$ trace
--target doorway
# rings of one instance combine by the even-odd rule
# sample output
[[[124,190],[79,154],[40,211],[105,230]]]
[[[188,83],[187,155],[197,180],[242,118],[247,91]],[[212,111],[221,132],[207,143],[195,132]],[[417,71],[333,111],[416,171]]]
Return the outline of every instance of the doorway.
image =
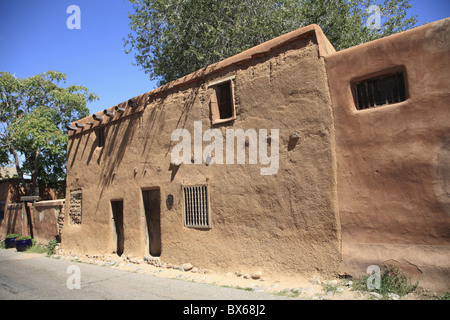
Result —
[[[113,239],[115,243],[116,248],[116,252],[120,257],[124,250],[124,238],[123,215],[123,200],[116,200],[111,202],[112,215],[113,223]]]
[[[151,256],[161,256],[161,238],[160,215],[160,201],[161,203],[160,190],[158,189],[152,189],[150,190],[142,190],[143,203],[144,207],[146,224],[148,236],[149,248],[149,252]]]

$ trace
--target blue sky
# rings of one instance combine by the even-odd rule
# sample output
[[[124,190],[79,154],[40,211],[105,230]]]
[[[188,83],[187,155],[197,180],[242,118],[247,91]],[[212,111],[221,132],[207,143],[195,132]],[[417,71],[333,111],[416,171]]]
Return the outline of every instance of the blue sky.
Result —
[[[132,8],[127,0],[0,0],[0,71],[8,71],[21,79],[50,70],[60,71],[68,75],[67,84],[83,85],[99,96],[100,100],[87,104],[92,114],[156,88],[156,81],[150,81],[148,75],[137,66],[131,65],[134,60],[133,54],[124,54],[123,41],[129,32],[129,25],[128,13]],[[450,0],[411,0],[412,8],[409,13],[418,15],[419,25],[450,17]],[[69,5],[77,5],[81,11],[80,17],[81,29],[68,29],[66,23],[71,14],[66,12]]]

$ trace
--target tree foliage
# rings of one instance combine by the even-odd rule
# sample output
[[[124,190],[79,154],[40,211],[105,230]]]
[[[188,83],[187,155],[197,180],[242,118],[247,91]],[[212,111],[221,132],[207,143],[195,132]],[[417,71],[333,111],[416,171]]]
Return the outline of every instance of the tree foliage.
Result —
[[[175,0],[128,0],[133,4],[134,12],[129,14],[131,32],[125,40],[126,53],[134,51],[136,64],[149,74],[152,80],[157,79],[162,85],[211,64],[236,54],[256,45],[303,26],[314,23],[319,24],[332,44],[339,50],[405,30],[409,29],[417,23],[416,17],[406,19],[406,10],[411,7],[408,0],[290,0]],[[371,5],[376,5],[382,18],[380,28],[374,29],[369,23],[375,13],[368,11]]]
[[[324,33],[337,50],[345,49],[353,46],[380,38],[413,28],[417,22],[417,17],[413,16],[407,19],[407,9],[411,8],[410,0],[385,0],[381,1],[365,0],[332,0],[328,1],[308,0],[302,0],[300,16],[302,20],[302,25],[306,25],[314,23],[319,25],[322,29]],[[377,17],[378,13],[380,17],[379,25],[377,25]]]
[[[49,71],[24,79],[19,79],[7,72],[0,72],[0,165],[7,165],[14,164],[27,194],[38,195],[38,181],[46,183],[56,182],[65,179],[65,157],[68,138],[65,132],[67,126],[76,119],[89,115],[89,110],[86,106],[87,101],[92,101],[99,98],[83,86],[71,85],[65,87],[58,85],[66,80],[66,75],[56,71]],[[25,180],[25,175],[31,175],[31,185]]]

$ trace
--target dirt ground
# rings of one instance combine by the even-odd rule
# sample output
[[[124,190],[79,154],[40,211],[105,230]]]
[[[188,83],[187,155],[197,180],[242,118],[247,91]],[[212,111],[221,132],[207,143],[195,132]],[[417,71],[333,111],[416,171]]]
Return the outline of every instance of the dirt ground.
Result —
[[[66,254],[60,252],[56,255],[52,255],[52,258],[95,264],[142,274],[147,274],[159,277],[209,284],[247,290],[260,291],[288,297],[309,300],[377,300],[382,298],[373,293],[357,291],[353,290],[352,285],[354,279],[326,278],[318,274],[302,275],[291,277],[280,275],[270,275],[260,274],[258,279],[253,279],[251,274],[245,274],[238,271],[222,272],[201,269],[193,266],[188,267],[189,271],[184,271],[183,267],[160,264],[152,265],[154,261],[145,261],[141,259],[131,259],[110,255],[101,257],[97,256]],[[419,290],[402,297],[392,296],[389,300],[434,300],[439,297],[436,293]]]

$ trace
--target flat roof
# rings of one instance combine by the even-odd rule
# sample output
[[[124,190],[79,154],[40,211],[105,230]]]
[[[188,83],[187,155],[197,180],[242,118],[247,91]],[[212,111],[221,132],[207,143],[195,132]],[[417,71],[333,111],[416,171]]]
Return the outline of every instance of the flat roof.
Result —
[[[73,122],[70,126],[72,128],[68,133],[69,136],[81,133],[92,128],[104,125],[142,111],[149,102],[149,100],[173,89],[201,80],[210,75],[235,65],[239,65],[267,55],[274,50],[287,45],[299,39],[304,39],[314,35],[316,38],[319,49],[319,56],[325,57],[327,55],[336,52],[334,48],[323,33],[320,27],[316,24],[312,24],[298,29],[280,36],[256,46],[242,52],[238,54],[208,66],[141,95],[137,96],[126,101],[97,113]]]

